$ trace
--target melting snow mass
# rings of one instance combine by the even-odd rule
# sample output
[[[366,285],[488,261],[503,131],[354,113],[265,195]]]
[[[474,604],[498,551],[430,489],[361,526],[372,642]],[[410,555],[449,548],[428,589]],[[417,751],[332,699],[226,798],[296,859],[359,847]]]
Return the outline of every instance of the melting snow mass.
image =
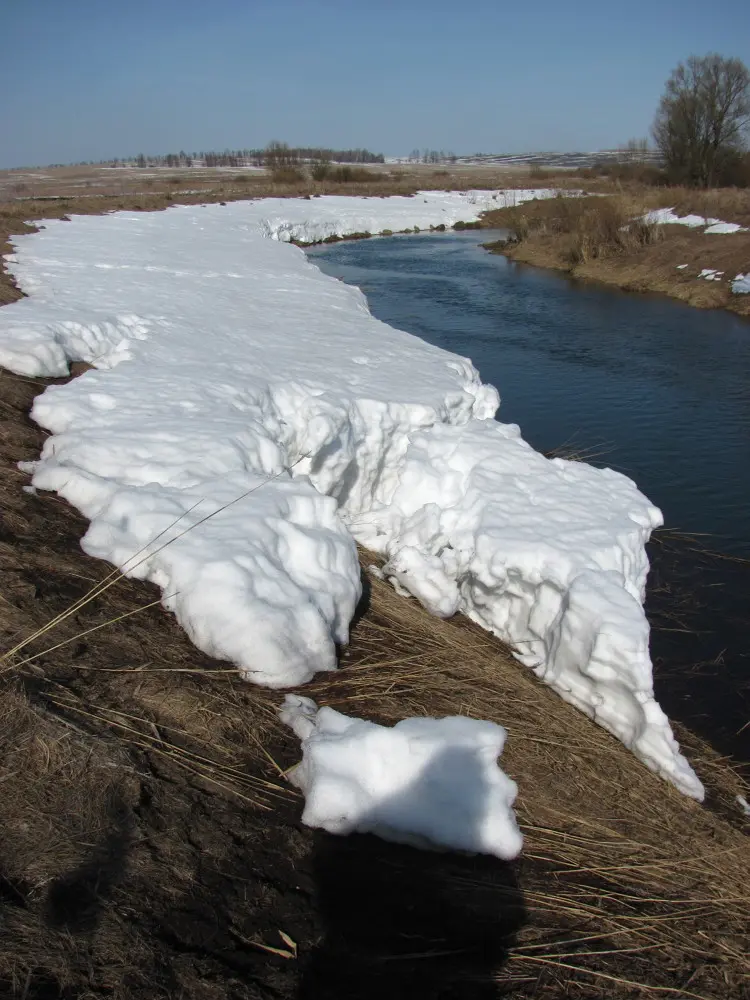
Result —
[[[496,764],[505,743],[505,729],[493,723],[460,717],[404,719],[391,728],[343,715],[328,707],[319,709],[313,700],[288,694],[280,715],[302,741],[303,759],[288,776],[305,794],[304,823],[336,834],[373,833],[383,838],[420,847],[446,847],[511,859],[519,854],[523,843],[512,808],[518,787]]]
[[[32,469],[34,487],[59,493],[90,519],[83,549],[161,587],[164,602],[202,651],[235,662],[250,681],[275,687],[297,686],[336,665],[335,643],[343,643],[361,590],[355,539],[385,557],[384,575],[438,616],[461,611],[515,646],[518,658],[561,695],[621,739],[642,761],[687,794],[701,799],[703,787],[679,751],[667,719],[654,698],[643,597],[648,565],[644,545],[662,515],[624,475],[575,462],[543,458],[524,441],[517,426],[497,422],[498,394],[467,361],[374,319],[361,292],[321,273],[291,241],[473,221],[486,208],[554,194],[550,191],[420,193],[411,198],[324,198],[258,201],[46,221],[41,232],[17,238],[9,266],[28,298],[0,309],[0,364],[24,375],[65,376],[70,360],[85,360],[96,368],[66,384],[51,386],[34,402],[33,418],[52,433]]]

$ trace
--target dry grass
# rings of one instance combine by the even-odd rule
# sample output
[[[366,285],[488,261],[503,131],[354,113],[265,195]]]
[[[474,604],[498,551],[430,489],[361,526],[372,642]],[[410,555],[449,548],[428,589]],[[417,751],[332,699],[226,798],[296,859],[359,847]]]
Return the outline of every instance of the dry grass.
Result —
[[[490,248],[520,262],[563,270],[578,278],[596,280],[632,291],[665,293],[700,308],[727,308],[741,315],[750,315],[750,297],[731,294],[730,278],[750,270],[750,233],[705,235],[701,229],[688,229],[683,226],[652,226],[636,220],[656,207],[674,207],[678,214],[700,214],[710,218],[747,223],[750,218],[750,191],[731,189],[702,192],[681,188],[660,189],[621,185],[615,193],[599,184],[597,195],[575,199],[556,198],[487,213],[483,221],[486,226],[508,228],[514,233],[514,242],[493,244]],[[705,267],[724,272],[724,281],[709,282],[697,276]]]
[[[646,223],[637,217],[646,213],[642,204],[636,204],[632,198],[620,196],[570,198],[562,197],[532,202],[487,215],[488,224],[502,222],[513,231],[519,241],[526,241],[532,236],[554,238],[561,258],[572,267],[588,261],[624,256],[657,242],[663,236],[663,227]]]
[[[719,816],[737,814],[733,799],[743,786],[724,761],[687,733],[681,734],[692,761],[707,786],[712,811],[684,798],[649,772],[615,740],[561,700],[518,665],[500,643],[466,620],[438,621],[372,576],[369,609],[359,622],[338,673],[320,676],[304,692],[343,711],[391,723],[410,714],[464,714],[499,721],[510,733],[502,767],[519,783],[518,815],[526,840],[519,876],[528,923],[521,932],[499,981],[518,990],[522,980],[573,991],[572,996],[629,996],[634,991],[710,998],[739,997],[750,982],[747,917],[750,844],[739,828]],[[284,772],[298,757],[294,738],[277,721],[278,694],[247,686],[233,670],[209,666],[181,669],[157,660],[139,668],[100,666],[35,669],[36,700],[75,725],[93,727],[109,750],[97,756],[98,772],[82,783],[76,780],[86,753],[64,729],[51,739],[25,707],[5,743],[16,747],[16,772],[36,774],[32,792],[21,777],[0,819],[18,825],[18,815],[29,815],[38,827],[86,802],[82,826],[101,830],[101,769],[120,780],[128,754],[145,751],[214,794],[224,794],[277,823],[299,809],[297,793],[285,783]],[[60,870],[58,844],[42,838],[42,861],[32,851],[13,871],[27,881],[31,865]],[[62,772],[68,776],[47,799],[44,789]],[[43,748],[55,743],[56,754],[36,749],[39,731]]]
[[[665,192],[668,196],[667,200],[675,209],[679,215],[694,213],[709,218],[718,218],[723,221],[739,223],[744,226],[750,226],[750,188],[719,188],[704,190],[698,190],[686,188],[672,188]]]

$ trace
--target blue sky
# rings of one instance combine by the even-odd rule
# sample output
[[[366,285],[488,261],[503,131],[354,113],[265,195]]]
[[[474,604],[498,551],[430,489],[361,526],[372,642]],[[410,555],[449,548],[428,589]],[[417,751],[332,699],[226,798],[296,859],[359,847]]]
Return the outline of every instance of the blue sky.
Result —
[[[593,2],[456,0],[185,0],[0,0],[0,167],[74,161],[170,151],[263,146],[272,139],[337,147],[365,146],[390,155],[407,154],[417,146],[465,152],[598,149],[646,135],[666,77],[681,58],[714,50],[750,62],[750,4],[749,0]]]

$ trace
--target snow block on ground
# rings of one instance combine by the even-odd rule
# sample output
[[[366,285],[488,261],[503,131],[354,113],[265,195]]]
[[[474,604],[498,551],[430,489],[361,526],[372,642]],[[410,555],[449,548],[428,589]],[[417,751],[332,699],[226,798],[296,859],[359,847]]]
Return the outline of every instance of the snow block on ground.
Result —
[[[289,695],[280,713],[282,721],[292,727],[302,744],[302,760],[288,777],[306,796],[302,823],[337,834],[373,833],[384,839],[420,847],[441,847],[494,855],[505,860],[518,856],[523,841],[512,809],[518,786],[496,764],[505,742],[505,729],[492,723],[460,717],[404,719],[391,728],[344,715],[328,707],[319,708],[311,699]]]
[[[71,360],[87,361],[96,367],[68,384],[49,387],[35,402],[32,416],[51,433],[33,470],[34,487],[58,491],[92,522],[82,544],[87,551],[162,587],[165,602],[202,650],[238,664],[247,678],[271,686],[294,686],[335,665],[335,644],[344,643],[362,585],[354,537],[388,557],[388,576],[439,615],[463,611],[515,645],[520,659],[686,793],[701,798],[703,789],[680,753],[653,695],[643,591],[648,566],[643,545],[661,516],[628,479],[614,472],[543,458],[521,440],[518,428],[493,421],[500,400],[468,361],[373,319],[363,293],[321,273],[300,250],[284,241],[471,221],[485,208],[552,192],[424,192],[412,198],[327,198],[258,201],[51,221],[38,233],[17,238],[11,269],[28,297],[0,310],[0,363],[24,375],[64,375]]]

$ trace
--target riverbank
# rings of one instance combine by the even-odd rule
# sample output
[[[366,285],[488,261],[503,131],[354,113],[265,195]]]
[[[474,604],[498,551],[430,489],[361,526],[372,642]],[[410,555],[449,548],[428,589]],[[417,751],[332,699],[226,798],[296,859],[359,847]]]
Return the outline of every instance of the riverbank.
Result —
[[[566,189],[578,181],[568,173],[545,172],[543,178],[526,168],[512,170],[501,167],[459,167],[449,170],[444,168],[371,165],[355,172],[351,180],[344,182],[327,178],[318,182],[302,171],[296,178],[275,177],[268,171],[218,168],[185,169],[155,168],[150,170],[90,166],[0,171],[0,305],[17,300],[21,296],[4,265],[2,255],[12,252],[10,237],[30,232],[28,220],[47,218],[64,218],[70,215],[100,215],[115,211],[160,211],[175,205],[194,205],[273,198],[313,198],[325,195],[345,195],[372,198],[415,195],[420,190],[466,191],[476,189],[524,188],[544,186]]]
[[[46,631],[5,662],[3,803],[3,907],[9,915],[0,975],[21,996],[64,987],[101,996],[187,994],[194,997],[418,995],[418,989],[477,997],[494,976],[512,996],[567,992],[622,997],[653,988],[683,996],[739,997],[748,977],[744,895],[750,861],[736,797],[743,787],[725,763],[687,732],[678,735],[708,792],[707,808],[687,799],[656,778],[612,738],[544,687],[493,638],[460,618],[440,622],[365,570],[363,600],[336,672],[319,676],[304,690],[319,702],[390,724],[405,715],[475,714],[503,723],[510,733],[502,764],[522,788],[517,807],[527,846],[519,863],[417,852],[360,837],[337,840],[300,827],[301,800],[284,776],[299,757],[299,743],[276,720],[280,695],[250,686],[235,671],[197,651],[159,605],[159,591],[145,583],[125,579],[51,629],[48,624],[106,575],[106,568],[79,551],[85,521],[60,498],[25,492],[17,461],[37,459],[46,435],[27,418],[32,401],[50,380],[3,376],[4,457],[4,650],[41,628]],[[134,351],[142,351],[136,321],[163,319],[168,302],[181,305],[179,422],[158,440],[169,445],[188,423],[194,391],[208,381],[205,362],[193,384],[185,380],[188,331],[220,331],[219,310],[231,293],[216,294],[218,278],[237,279],[240,266],[256,265],[240,288],[267,272],[229,246],[230,264],[204,256],[194,272],[165,252],[168,235],[148,232],[155,259],[123,255],[130,234],[97,245],[72,269],[70,257],[43,246],[56,324],[76,271],[97,276],[95,301],[132,329]],[[49,395],[97,403],[85,431],[105,425],[120,373],[88,372],[80,383]],[[168,292],[139,319],[117,299],[133,269],[139,289],[170,263]],[[202,420],[239,412],[246,432],[249,398],[227,384],[244,356],[228,353],[220,388]],[[272,269],[258,287],[278,293],[275,316],[287,309],[300,283],[284,284]],[[426,361],[406,363],[398,354],[412,395]],[[287,278],[295,252],[266,240],[263,250],[283,258]],[[341,307],[347,297],[335,282],[325,283],[328,304]],[[227,246],[224,216],[217,241],[204,234],[205,249]],[[256,369],[268,362],[270,338],[261,322],[265,354],[251,359]],[[309,306],[302,305],[306,334],[318,343]],[[147,397],[162,406],[173,377]],[[351,374],[364,381],[367,359],[363,350]],[[150,362],[129,387],[143,386],[156,367]],[[224,451],[200,438],[213,466]],[[71,312],[81,324],[92,313],[78,300]],[[211,315],[205,321],[190,296],[195,289]],[[89,320],[87,329],[105,338],[115,332]],[[167,328],[151,339],[169,354]],[[299,344],[283,369],[289,378],[300,355]],[[384,346],[388,327],[368,339]],[[199,449],[192,449],[190,474],[194,477]],[[99,364],[102,344],[87,347]],[[245,352],[249,331],[237,323]],[[241,441],[224,423],[223,438]],[[356,318],[343,311],[347,333]],[[122,441],[134,438],[131,418]],[[366,568],[377,559],[361,551]]]
[[[375,557],[362,552],[366,592],[339,668],[305,688],[320,703],[390,724],[403,716],[463,713],[499,721],[510,733],[502,765],[520,787],[517,812],[526,843],[520,862],[424,852],[361,836],[338,839],[300,827],[301,799],[284,774],[299,758],[299,743],[275,716],[283,695],[246,684],[236,671],[199,653],[158,602],[158,590],[145,582],[124,579],[27,646],[0,678],[3,696],[0,720],[4,794],[0,802],[4,944],[0,952],[0,981],[9,995],[85,987],[91,996],[155,998],[180,992],[200,1000],[258,997],[373,998],[452,989],[454,996],[562,994],[616,999],[654,993],[719,1000],[742,995],[750,974],[746,916],[750,847],[735,800],[742,786],[722,759],[684,730],[677,733],[708,791],[707,808],[681,795],[644,768],[624,747],[537,681],[491,636],[462,618],[439,621],[368,572]],[[24,492],[16,462],[36,458],[46,435],[27,416],[34,399],[50,382],[1,373],[0,449],[2,505],[3,647],[47,626],[107,573],[78,546],[85,521],[65,501]]]
[[[661,611],[651,606],[651,649],[657,697],[670,719],[680,721],[736,760],[750,761],[750,694],[746,649],[747,615],[743,601],[750,589],[750,566],[698,551],[704,546],[741,559],[750,559],[750,518],[745,501],[750,479],[746,471],[746,410],[750,397],[743,375],[750,360],[750,333],[743,319],[723,310],[699,311],[665,296],[628,294],[594,282],[575,282],[552,270],[522,266],[481,249],[487,230],[433,236],[422,234],[308,250],[309,257],[328,274],[364,290],[374,316],[472,360],[485,380],[501,388],[500,420],[520,425],[528,442],[544,454],[579,453],[585,460],[624,471],[663,512],[667,527],[652,537],[646,607],[656,595]],[[676,531],[685,546],[669,544]]]
[[[704,232],[705,226],[689,227],[677,224],[652,224],[632,225],[632,221],[657,208],[676,205],[680,217],[698,211],[708,221],[713,218],[747,227],[750,223],[750,192],[711,192],[702,196],[675,189],[653,189],[645,191],[591,196],[578,199],[553,199],[548,202],[507,208],[487,213],[483,218],[484,227],[510,229],[511,240],[489,243],[486,248],[522,263],[563,271],[574,278],[597,281],[632,292],[653,292],[668,295],[697,308],[723,308],[750,318],[750,295],[733,293],[731,280],[750,271],[750,230],[727,233]]]

